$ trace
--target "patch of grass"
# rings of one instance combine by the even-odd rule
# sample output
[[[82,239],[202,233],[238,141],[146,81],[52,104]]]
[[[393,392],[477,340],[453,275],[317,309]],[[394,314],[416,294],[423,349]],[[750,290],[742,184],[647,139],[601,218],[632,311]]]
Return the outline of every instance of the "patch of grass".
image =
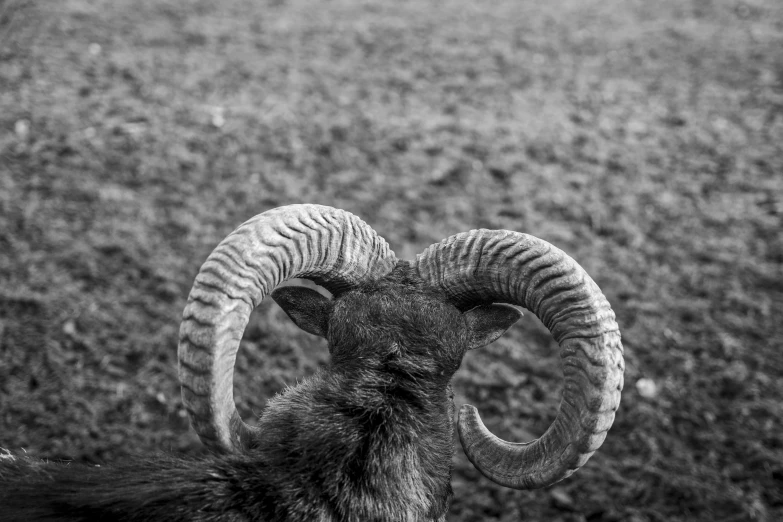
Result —
[[[107,462],[135,452],[202,452],[180,405],[175,366],[178,321],[193,277],[211,249],[240,222],[271,207],[298,202],[322,203],[352,211],[376,228],[405,259],[452,233],[481,227],[514,229],[540,236],[572,254],[600,284],[616,311],[626,349],[626,386],[617,419],[605,443],[582,470],[552,489],[528,492],[505,490],[480,476],[457,449],[453,520],[771,520],[783,518],[783,350],[783,8],[777,1],[486,1],[390,2],[347,0],[305,1],[63,0],[56,2],[0,2],[0,442],[41,457]],[[541,434],[556,415],[561,383],[556,348],[541,324],[528,317],[502,340],[467,357],[456,381],[458,401],[476,403],[492,432],[508,440],[523,441]],[[292,327],[266,302],[255,315],[239,356],[235,384],[238,406],[247,419],[262,410],[266,399],[325,361],[323,345]]]

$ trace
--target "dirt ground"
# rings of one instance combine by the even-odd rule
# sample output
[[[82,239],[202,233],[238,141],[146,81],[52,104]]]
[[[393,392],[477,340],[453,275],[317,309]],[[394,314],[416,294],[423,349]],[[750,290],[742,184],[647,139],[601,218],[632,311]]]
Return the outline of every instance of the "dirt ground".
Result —
[[[591,274],[611,302],[622,330],[627,366],[622,403],[605,443],[582,470],[552,488],[526,492],[505,489],[480,476],[457,448],[451,521],[537,521],[783,520],[783,4],[777,0],[591,0],[529,1],[225,0],[0,0],[0,446],[42,458],[108,463],[137,452],[203,453],[180,401],[176,371],[177,330],[190,284],[209,252],[228,232],[253,215],[284,204],[307,202],[339,207],[357,214],[385,237],[400,258],[408,258],[451,234],[476,228],[511,229],[539,236],[567,251]],[[457,403],[475,404],[490,430],[505,440],[524,441],[541,435],[556,415],[563,383],[556,346],[543,325],[528,313],[501,341],[467,356],[456,378]],[[297,329],[274,304],[265,301],[254,314],[236,364],[235,396],[245,420],[260,414],[268,398],[327,361],[323,342]]]

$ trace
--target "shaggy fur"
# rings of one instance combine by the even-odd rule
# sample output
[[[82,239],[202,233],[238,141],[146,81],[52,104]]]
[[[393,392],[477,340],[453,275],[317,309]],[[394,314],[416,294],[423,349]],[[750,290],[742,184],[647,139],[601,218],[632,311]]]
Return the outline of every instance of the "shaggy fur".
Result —
[[[338,296],[333,303],[301,288],[278,300],[298,325],[327,334],[332,362],[311,377],[271,399],[258,424],[263,435],[258,445],[242,455],[213,456],[197,460],[166,456],[134,460],[108,467],[46,464],[23,458],[0,458],[0,510],[3,520],[173,520],[352,521],[443,521],[453,493],[450,486],[454,411],[449,383],[467,349],[475,347],[472,339],[495,340],[520,314],[485,306],[468,319],[459,311],[414,274],[407,264],[401,263],[388,277]],[[481,331],[481,324],[491,324],[491,332]],[[508,315],[499,329],[497,316]]]

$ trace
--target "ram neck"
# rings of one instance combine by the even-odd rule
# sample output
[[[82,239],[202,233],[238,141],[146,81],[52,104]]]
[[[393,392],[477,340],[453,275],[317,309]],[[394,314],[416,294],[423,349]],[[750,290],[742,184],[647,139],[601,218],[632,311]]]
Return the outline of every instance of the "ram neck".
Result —
[[[272,481],[287,489],[296,488],[304,496],[299,503],[328,503],[328,509],[353,506],[344,513],[363,513],[363,520],[420,520],[440,517],[447,509],[451,494],[450,482],[453,426],[450,417],[450,402],[445,391],[438,397],[432,398],[428,392],[416,389],[406,394],[399,383],[365,369],[360,375],[326,370],[288,390],[271,401],[261,420],[262,444],[258,449],[262,459],[277,477]]]

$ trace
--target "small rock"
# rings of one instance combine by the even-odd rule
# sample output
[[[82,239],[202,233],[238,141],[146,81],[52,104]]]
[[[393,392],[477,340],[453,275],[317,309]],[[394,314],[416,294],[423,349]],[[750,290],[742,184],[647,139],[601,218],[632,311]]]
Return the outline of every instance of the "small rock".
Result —
[[[638,392],[642,397],[649,398],[655,398],[658,394],[658,388],[656,384],[652,379],[646,378],[641,378],[636,383],[636,388]]]
[[[553,488],[549,493],[552,500],[553,505],[559,509],[571,511],[575,510],[574,502],[573,499],[565,489],[561,488]]]
[[[68,320],[63,326],[63,333],[69,337],[73,337],[77,334],[76,329],[75,322],[72,320]]]
[[[213,107],[210,107],[209,110],[211,117],[211,123],[214,127],[219,128],[223,127],[226,122],[225,113],[225,109],[222,107],[217,106]]]
[[[20,139],[24,139],[28,136],[30,128],[30,124],[29,120],[25,119],[20,119],[15,122],[14,126],[14,130],[16,134]]]

